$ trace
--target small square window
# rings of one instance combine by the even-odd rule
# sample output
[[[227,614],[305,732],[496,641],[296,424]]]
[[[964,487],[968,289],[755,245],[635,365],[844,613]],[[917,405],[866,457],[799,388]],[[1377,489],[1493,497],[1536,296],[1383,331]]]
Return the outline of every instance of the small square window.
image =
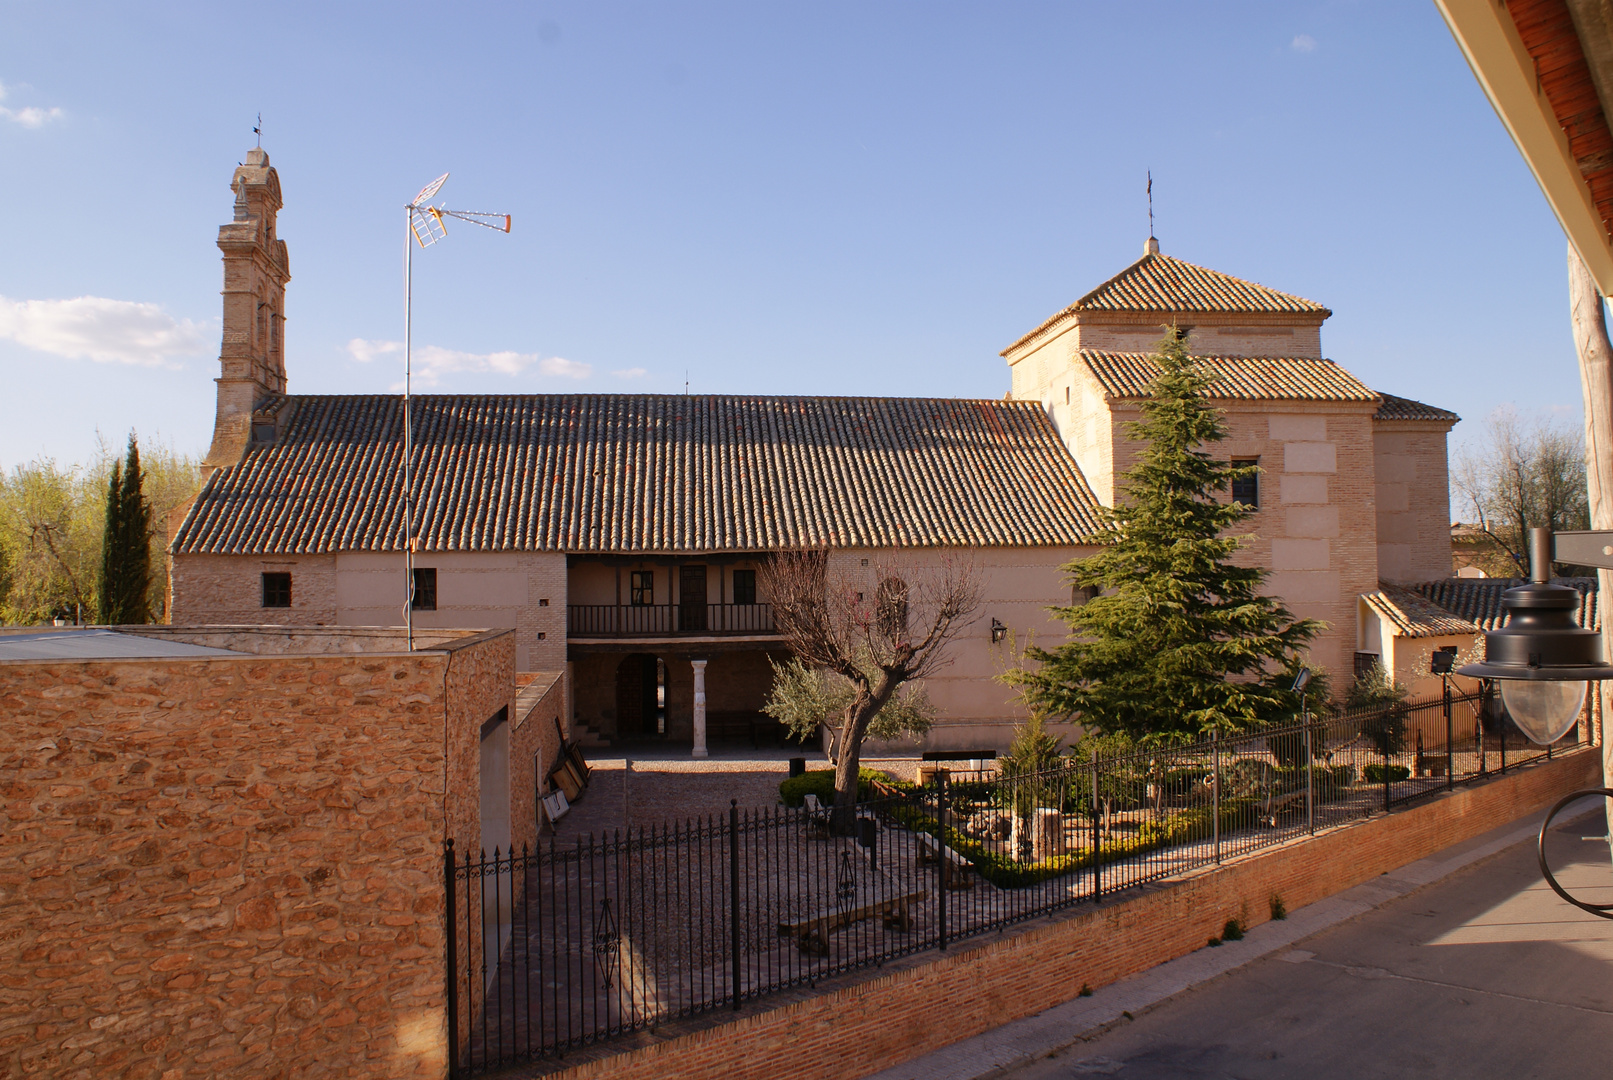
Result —
[[[546,640],[546,632],[539,631],[536,636],[538,641]]]
[[[437,607],[437,572],[435,568],[415,568],[413,572],[414,586],[411,606],[413,610],[434,611]]]
[[[1259,476],[1256,471],[1244,476],[1235,478],[1231,482],[1231,491],[1232,501],[1252,508],[1259,508]],[[1235,468],[1258,468],[1259,458],[1234,458],[1231,463]]]
[[[631,589],[630,602],[632,606],[651,606],[654,601],[653,579],[654,571],[631,571]]]
[[[541,608],[549,606],[550,602],[548,598],[541,598],[538,602],[538,606]]]
[[[288,608],[292,607],[291,576],[290,572],[263,572],[262,577],[262,608]]]
[[[756,571],[752,569],[735,569],[733,573],[733,596],[735,605],[754,605],[756,601]]]

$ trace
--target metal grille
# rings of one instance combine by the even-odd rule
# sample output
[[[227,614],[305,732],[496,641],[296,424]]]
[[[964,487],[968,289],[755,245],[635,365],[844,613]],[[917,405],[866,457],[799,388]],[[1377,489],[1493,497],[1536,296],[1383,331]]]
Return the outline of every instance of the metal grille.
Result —
[[[1496,721],[1485,730],[1486,699],[1470,696],[1355,714],[1098,760],[1062,759],[1059,767],[1027,775],[939,771],[933,783],[877,785],[855,807],[739,809],[717,817],[622,832],[515,854],[493,852],[462,863],[447,849],[449,1000],[453,1074],[462,1075],[538,1059],[714,1009],[737,1009],[743,1001],[949,943],[1326,829],[1552,755]]]

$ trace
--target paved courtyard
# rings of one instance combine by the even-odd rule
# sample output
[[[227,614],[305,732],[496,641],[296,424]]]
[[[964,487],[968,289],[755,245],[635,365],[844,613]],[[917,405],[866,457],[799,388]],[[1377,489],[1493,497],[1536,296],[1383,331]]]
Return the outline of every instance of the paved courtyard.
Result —
[[[1124,1080],[1330,1078],[1390,1077],[1447,1078],[1583,1077],[1609,1075],[1613,1030],[1613,924],[1570,907],[1549,891],[1536,868],[1533,844],[1526,841],[1227,973],[1091,1032],[1074,1025],[1061,1041],[1078,1040],[1026,1063],[991,1072],[936,1070],[950,1075],[987,1076],[1015,1080],[1110,1076]],[[1594,815],[1554,829],[1553,860],[1565,885],[1592,903],[1613,903],[1607,843],[1587,836],[1603,831]]]

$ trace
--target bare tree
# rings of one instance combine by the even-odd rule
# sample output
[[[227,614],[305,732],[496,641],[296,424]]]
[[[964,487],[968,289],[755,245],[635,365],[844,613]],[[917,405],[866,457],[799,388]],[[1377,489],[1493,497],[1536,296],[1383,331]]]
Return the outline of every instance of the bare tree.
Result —
[[[1576,426],[1547,418],[1525,421],[1508,406],[1493,413],[1476,448],[1471,445],[1458,455],[1451,481],[1459,498],[1473,514],[1479,527],[1506,553],[1509,564],[1484,567],[1494,576],[1527,576],[1527,535],[1531,527],[1549,527],[1556,531],[1588,528],[1587,476],[1583,435]]]
[[[780,671],[767,711],[803,737],[822,723],[831,725],[835,771],[835,828],[849,831],[854,816],[862,742],[871,732],[880,738],[924,731],[930,711],[919,681],[948,663],[945,647],[968,622],[981,600],[978,570],[973,563],[945,552],[934,566],[877,566],[866,576],[829,572],[827,554],[818,550],[778,553],[762,572],[776,625],[797,658]]]

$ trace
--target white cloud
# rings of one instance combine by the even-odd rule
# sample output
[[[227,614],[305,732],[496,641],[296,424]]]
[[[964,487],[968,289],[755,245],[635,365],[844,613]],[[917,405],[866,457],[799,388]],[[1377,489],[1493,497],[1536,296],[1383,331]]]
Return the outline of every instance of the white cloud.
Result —
[[[0,119],[5,119],[29,128],[38,128],[50,121],[60,118],[63,114],[60,108],[44,108],[31,106],[15,109],[0,105]],[[0,82],[0,101],[5,100],[8,95],[4,84]]]
[[[414,383],[427,388],[439,386],[444,375],[459,373],[493,373],[516,376],[535,365],[541,375],[579,379],[589,378],[593,370],[590,365],[557,357],[543,358],[536,354],[524,354],[511,351],[476,354],[445,349],[437,346],[422,346],[414,349],[412,358]],[[355,338],[348,343],[347,350],[356,361],[367,363],[381,357],[401,357],[404,345],[396,341],[374,341]]]
[[[1314,38],[1306,34],[1299,34],[1292,39],[1291,47],[1295,52],[1308,53],[1315,51],[1318,43]]]
[[[611,374],[616,377],[622,379],[638,379],[646,377],[648,373],[646,369],[642,367],[634,367],[632,368],[612,371]]]
[[[63,300],[13,300],[0,295],[0,339],[8,339],[33,350],[74,359],[87,358],[98,362],[177,367],[177,358],[200,355],[209,348],[204,326],[187,319],[175,319],[158,305],[87,296]]]

